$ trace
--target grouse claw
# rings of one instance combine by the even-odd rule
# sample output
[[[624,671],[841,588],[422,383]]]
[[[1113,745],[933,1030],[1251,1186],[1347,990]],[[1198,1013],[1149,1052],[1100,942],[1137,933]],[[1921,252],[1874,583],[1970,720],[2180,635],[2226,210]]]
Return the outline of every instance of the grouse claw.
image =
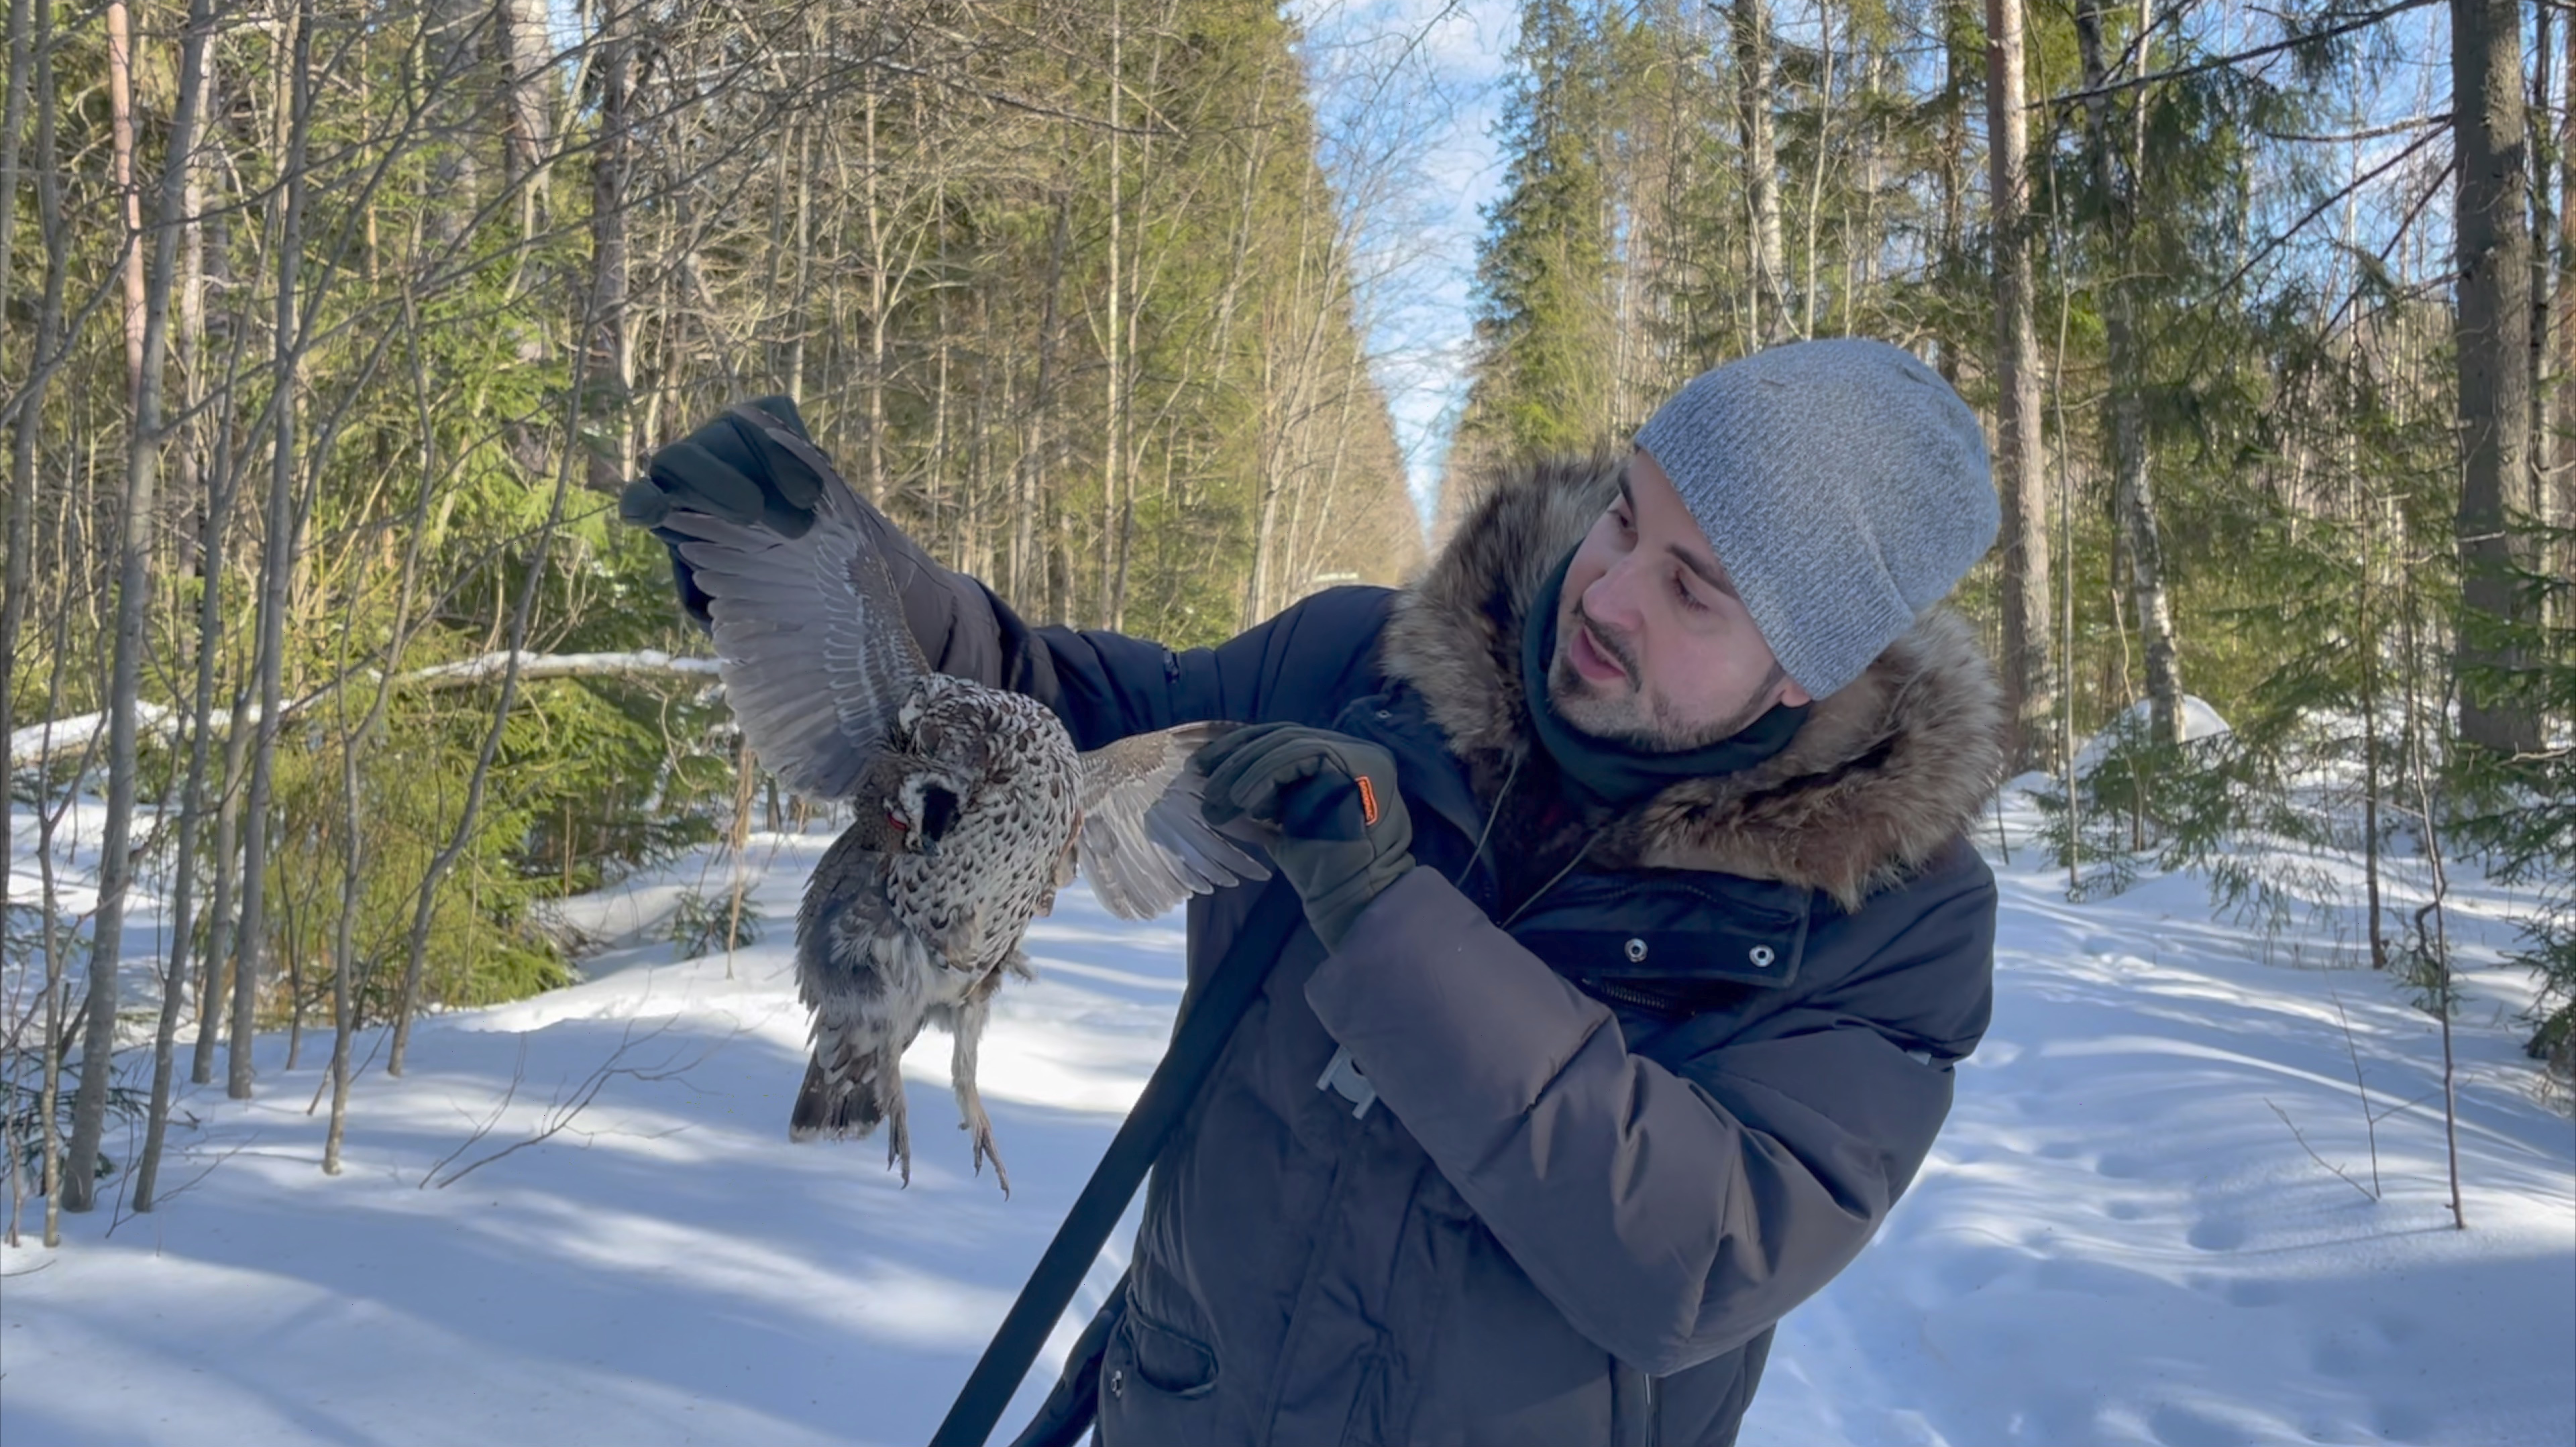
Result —
[[[902,1107],[902,1096],[898,1093],[892,1097],[893,1108],[887,1112],[888,1140],[888,1164],[890,1168],[899,1167],[903,1185],[908,1188],[910,1176],[911,1153],[906,1115]]]
[[[994,1168],[997,1181],[1006,1199],[1010,1196],[1010,1186],[1007,1171],[997,1152],[989,1123],[988,1121],[974,1130],[975,1173],[980,1175],[982,1163],[989,1158]]]

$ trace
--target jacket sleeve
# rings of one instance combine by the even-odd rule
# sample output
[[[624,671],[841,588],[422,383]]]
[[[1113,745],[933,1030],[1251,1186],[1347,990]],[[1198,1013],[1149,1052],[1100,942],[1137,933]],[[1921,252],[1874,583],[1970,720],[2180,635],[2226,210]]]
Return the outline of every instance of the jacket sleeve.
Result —
[[[1701,1363],[1750,1339],[1830,1280],[1860,1251],[1925,1157],[1950,1106],[1953,1060],[1972,1050],[1989,1011],[1995,894],[1991,876],[1971,855],[1970,865],[1864,907],[1846,944],[1863,957],[1826,989],[1748,1030],[1711,1020],[1707,1034],[1726,1038],[1669,1068],[1630,1051],[1615,1017],[1503,932],[1433,870],[1417,869],[1376,899],[1307,985],[1307,1000],[1391,1109],[1520,1267],[1576,1328],[1620,1360],[1659,1377]]]
[[[1316,594],[1217,647],[1177,650],[1112,632],[1031,627],[979,581],[941,567],[871,509],[875,535],[904,603],[907,622],[934,670],[1034,696],[1058,713],[1081,750],[1095,749],[1133,734],[1202,720],[1328,724],[1346,700],[1376,691],[1376,642],[1395,595],[1383,588],[1343,587]]]
[[[1076,1339],[1058,1379],[1030,1421],[1009,1447],[1077,1447],[1097,1419],[1101,1368],[1106,1354],[1108,1339],[1126,1313],[1127,1278],[1123,1273],[1098,1311]]]

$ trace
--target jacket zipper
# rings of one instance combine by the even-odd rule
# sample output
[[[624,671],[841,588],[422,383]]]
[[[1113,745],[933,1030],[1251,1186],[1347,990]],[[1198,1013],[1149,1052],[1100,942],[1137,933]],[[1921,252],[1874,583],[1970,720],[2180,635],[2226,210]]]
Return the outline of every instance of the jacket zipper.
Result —
[[[1646,1447],[1661,1447],[1659,1398],[1660,1379],[1650,1374],[1646,1377]]]
[[[1591,987],[1602,996],[1662,1016],[1669,1016],[1680,1012],[1674,1001],[1629,988],[1604,982],[1597,982]]]

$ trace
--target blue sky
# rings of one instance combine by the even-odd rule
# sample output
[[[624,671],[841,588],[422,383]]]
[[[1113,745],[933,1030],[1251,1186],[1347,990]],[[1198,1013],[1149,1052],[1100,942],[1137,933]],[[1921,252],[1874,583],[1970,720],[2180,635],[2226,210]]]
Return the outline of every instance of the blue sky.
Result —
[[[1388,394],[1415,501],[1429,515],[1451,429],[1464,395],[1475,246],[1502,172],[1494,131],[1503,98],[1504,59],[1516,32],[1517,6],[1506,0],[1292,0],[1283,9],[1307,31],[1306,56],[1330,173],[1358,172],[1354,184],[1342,184],[1346,210],[1359,209],[1357,254],[1376,376]]]

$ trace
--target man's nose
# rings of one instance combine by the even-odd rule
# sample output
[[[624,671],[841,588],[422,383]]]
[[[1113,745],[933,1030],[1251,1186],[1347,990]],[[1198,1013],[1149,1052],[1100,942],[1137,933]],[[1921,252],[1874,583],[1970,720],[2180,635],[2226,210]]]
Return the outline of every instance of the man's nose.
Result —
[[[1588,587],[1582,595],[1583,610],[1592,619],[1623,634],[1632,632],[1642,620],[1643,571],[1632,554],[1618,560]]]

